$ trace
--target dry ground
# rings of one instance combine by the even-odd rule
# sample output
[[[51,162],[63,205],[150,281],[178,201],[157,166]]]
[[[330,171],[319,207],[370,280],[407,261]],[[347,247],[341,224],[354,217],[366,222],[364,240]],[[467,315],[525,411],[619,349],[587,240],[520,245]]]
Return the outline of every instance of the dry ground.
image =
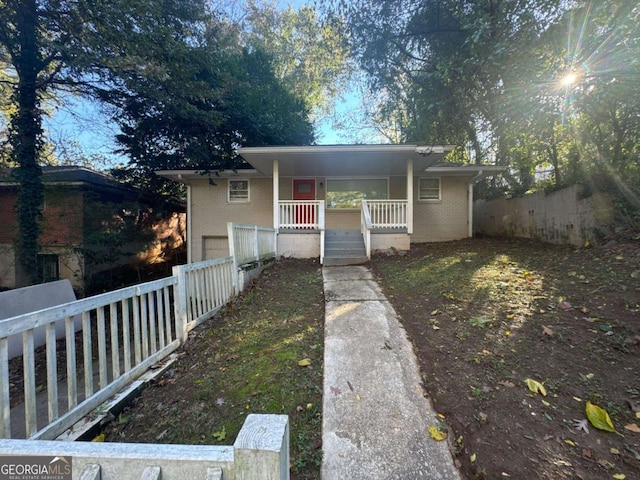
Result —
[[[406,257],[376,257],[370,264],[390,301],[401,316],[419,360],[426,389],[437,411],[444,415],[457,463],[467,479],[566,479],[640,478],[640,399],[640,243],[636,237],[595,248],[577,249],[523,241],[484,239],[414,246]],[[584,420],[586,401],[607,409],[617,433],[599,430],[588,424],[588,432],[574,428],[574,420]],[[528,390],[525,379],[536,380],[544,385],[547,396]]]
[[[443,420],[457,463],[465,479],[573,479],[640,478],[640,434],[628,429],[640,422],[635,410],[640,410],[640,243],[636,237],[599,247],[578,249],[514,240],[478,239],[438,244],[414,245],[406,256],[376,256],[369,265],[403,321],[418,356],[427,393]],[[291,416],[292,478],[319,478],[321,412],[323,317],[322,280],[317,262],[286,260],[275,264],[226,312],[194,331],[177,366],[106,429],[107,441],[127,441],[231,444],[247,412],[287,413]],[[584,420],[587,400],[607,410],[617,433],[601,431],[588,424],[588,433],[574,428],[574,420]],[[525,379],[537,380],[546,388],[546,396],[528,390]],[[299,367],[298,361],[308,357],[311,367]]]

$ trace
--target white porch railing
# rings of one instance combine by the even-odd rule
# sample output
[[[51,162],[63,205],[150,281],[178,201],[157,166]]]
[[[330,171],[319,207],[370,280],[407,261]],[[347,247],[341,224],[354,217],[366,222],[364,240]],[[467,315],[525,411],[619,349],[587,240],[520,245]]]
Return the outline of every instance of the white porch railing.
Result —
[[[280,200],[278,204],[279,213],[278,218],[278,229],[307,229],[324,230],[325,226],[325,202],[321,200],[290,201]]]
[[[0,438],[54,439],[145,372],[150,367],[177,349],[186,338],[188,332],[205,319],[213,315],[236,294],[243,290],[237,268],[247,263],[247,259],[227,258],[174,267],[173,276],[18,316],[0,321]],[[275,229],[254,229],[252,239],[246,246],[260,258],[275,256]],[[22,358],[16,357],[12,362],[22,361],[22,373],[11,377],[8,355],[9,341],[19,340],[20,335],[23,343]],[[44,365],[36,364],[36,352],[33,339],[35,329],[45,329]],[[58,339],[54,324],[62,319],[66,324],[65,334]],[[75,333],[74,319],[78,315],[82,320],[82,333]],[[246,228],[233,226],[235,239],[242,237]],[[13,395],[15,409],[10,408]],[[244,248],[235,247],[234,252]]]
[[[363,208],[368,206],[372,228],[377,229],[404,229],[408,228],[407,212],[408,200],[362,200]]]
[[[370,213],[369,208],[367,202],[363,200],[361,203],[361,232],[364,240],[366,256],[369,260],[371,257],[371,232],[372,226]]]

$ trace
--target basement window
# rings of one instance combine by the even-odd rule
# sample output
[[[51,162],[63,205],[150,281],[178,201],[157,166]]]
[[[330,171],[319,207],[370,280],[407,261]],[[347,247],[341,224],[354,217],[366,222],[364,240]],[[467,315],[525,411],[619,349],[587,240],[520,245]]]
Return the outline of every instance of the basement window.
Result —
[[[59,256],[56,254],[37,254],[37,265],[38,279],[43,283],[59,280],[60,279],[59,266]]]

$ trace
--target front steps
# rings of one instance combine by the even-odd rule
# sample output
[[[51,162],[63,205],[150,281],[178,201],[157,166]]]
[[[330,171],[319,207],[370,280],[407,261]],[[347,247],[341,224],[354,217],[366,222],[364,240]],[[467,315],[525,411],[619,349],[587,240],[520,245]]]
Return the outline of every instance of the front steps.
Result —
[[[356,265],[364,263],[368,261],[363,238],[361,232],[357,230],[325,230],[324,258],[323,262],[324,266],[337,266]]]

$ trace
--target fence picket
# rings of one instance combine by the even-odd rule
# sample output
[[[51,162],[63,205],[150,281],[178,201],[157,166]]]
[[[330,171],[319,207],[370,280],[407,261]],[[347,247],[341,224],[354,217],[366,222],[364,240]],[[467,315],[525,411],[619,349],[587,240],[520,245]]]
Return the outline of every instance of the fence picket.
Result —
[[[122,315],[122,320],[123,342],[123,353],[124,373],[125,373],[131,370],[131,348],[130,325],[130,316],[129,299],[125,299],[121,301]]]
[[[67,377],[67,402],[68,410],[73,409],[77,404],[77,371],[75,331],[75,323],[73,317],[70,316],[65,318],[66,353]]]
[[[118,319],[117,303],[113,302],[110,305],[110,322],[111,342],[112,366],[113,378],[116,378],[120,376],[120,347],[118,333]]]
[[[0,436],[4,438],[11,438],[10,403],[9,372],[8,345],[8,338],[5,337],[0,339],[0,404],[2,407],[0,413]]]
[[[37,431],[37,411],[36,396],[35,373],[35,366],[34,343],[33,328],[23,332],[23,375],[24,379],[25,419],[26,434],[28,438]]]
[[[82,316],[83,332],[83,351],[84,383],[85,399],[90,397],[93,393],[93,372],[92,349],[92,344],[91,333],[92,331],[90,317],[90,312],[83,312]]]
[[[99,377],[99,387],[103,388],[108,384],[107,361],[106,329],[105,320],[105,314],[104,307],[97,308],[97,320],[98,342],[98,355]]]
[[[48,420],[51,422],[58,418],[58,390],[57,367],[56,335],[55,328],[55,324],[50,323],[46,325],[46,357],[47,379],[48,414]]]

